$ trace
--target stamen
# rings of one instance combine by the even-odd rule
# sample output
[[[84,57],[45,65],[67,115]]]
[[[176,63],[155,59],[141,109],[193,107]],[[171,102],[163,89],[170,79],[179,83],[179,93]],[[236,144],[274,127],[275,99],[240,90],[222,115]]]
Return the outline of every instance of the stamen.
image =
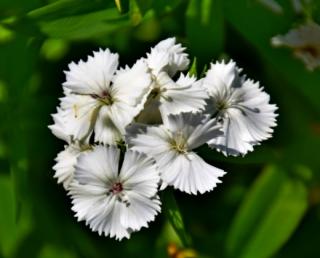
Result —
[[[179,153],[186,154],[187,152],[187,141],[182,131],[178,131],[174,136],[174,137],[171,142],[171,147]]]
[[[109,105],[113,104],[114,100],[111,95],[108,91],[104,90],[100,95],[96,94],[91,94],[90,96],[95,99],[99,100],[102,104],[107,105]]]
[[[117,194],[123,191],[123,187],[122,184],[123,183],[117,182],[113,184],[112,187],[111,191],[113,194]]]
[[[247,116],[247,113],[245,112],[247,112],[260,113],[260,109],[258,108],[252,108],[239,104],[232,104],[230,107],[236,108],[240,110],[244,116]]]

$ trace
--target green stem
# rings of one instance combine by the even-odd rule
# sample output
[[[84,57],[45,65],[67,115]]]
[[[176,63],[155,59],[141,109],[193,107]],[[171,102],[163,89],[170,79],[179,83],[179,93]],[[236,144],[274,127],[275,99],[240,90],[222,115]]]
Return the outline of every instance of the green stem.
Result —
[[[182,243],[183,247],[187,248],[192,246],[192,243],[190,235],[186,232],[182,216],[179,208],[176,201],[172,190],[170,189],[166,189],[166,190],[162,192],[163,207],[164,213],[167,217],[171,225],[180,239],[181,243]]]

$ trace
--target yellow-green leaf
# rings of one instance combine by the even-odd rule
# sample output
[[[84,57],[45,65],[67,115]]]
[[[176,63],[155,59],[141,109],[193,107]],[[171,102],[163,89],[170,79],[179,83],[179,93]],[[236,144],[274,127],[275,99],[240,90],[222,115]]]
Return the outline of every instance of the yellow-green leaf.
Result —
[[[227,251],[231,257],[244,258],[267,258],[272,256],[288,239],[297,227],[307,208],[307,190],[303,182],[298,179],[288,175],[287,171],[278,166],[274,165],[268,167],[257,180],[249,191],[233,221],[227,240]]]

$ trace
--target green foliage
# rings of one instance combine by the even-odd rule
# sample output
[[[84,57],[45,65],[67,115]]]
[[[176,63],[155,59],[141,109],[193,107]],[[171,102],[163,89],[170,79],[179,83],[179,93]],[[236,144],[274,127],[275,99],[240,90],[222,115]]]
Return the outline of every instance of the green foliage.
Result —
[[[0,3],[0,239],[0,257],[11,258],[90,257],[94,258],[105,257],[119,258],[126,257],[168,257],[168,245],[173,242],[177,247],[176,258],[195,253],[187,249],[192,245],[199,257],[216,258],[266,258],[270,257],[293,258],[309,258],[320,257],[317,235],[320,228],[320,164],[318,156],[320,141],[320,73],[318,69],[313,72],[307,71],[302,63],[293,57],[291,49],[274,49],[269,42],[272,36],[285,33],[291,28],[311,19],[319,23],[320,5],[317,1],[304,1],[303,9],[299,14],[293,9],[291,0],[269,2],[257,0],[91,0],[35,0],[29,1],[5,0]],[[134,234],[130,240],[119,243],[91,232],[83,223],[77,223],[70,208],[70,200],[52,177],[52,168],[57,152],[63,149],[63,144],[52,136],[46,126],[52,122],[49,114],[54,113],[58,98],[62,95],[61,85],[68,62],[85,58],[92,50],[107,47],[121,54],[121,63],[131,64],[159,40],[172,36],[185,45],[192,61],[189,74],[203,77],[211,61],[222,57],[233,58],[252,79],[259,80],[271,97],[271,101],[279,106],[278,126],[275,130],[273,139],[267,141],[244,157],[226,157],[204,146],[196,151],[208,162],[227,171],[222,183],[211,193],[194,197],[178,194],[174,197],[169,188],[162,192],[163,212],[150,227]]]
[[[210,62],[214,58],[215,58],[221,53],[223,49],[224,37],[224,20],[221,0],[190,0],[186,14],[186,31],[190,46],[190,51],[193,55],[198,57],[206,63]],[[204,40],[198,40],[205,35],[206,35]]]
[[[308,206],[307,197],[307,190],[304,184],[295,178],[291,178],[287,171],[276,165],[268,166],[249,191],[238,212],[235,217],[226,243],[228,251],[231,257],[237,257],[250,258],[258,257],[262,258],[271,257],[283,244],[297,227]]]
[[[184,247],[187,247],[191,245],[191,240],[190,236],[186,232],[182,216],[178,207],[175,199],[171,190],[167,190],[163,192],[162,198],[164,207],[164,211],[172,227],[175,231],[176,233],[179,237],[181,242]]]

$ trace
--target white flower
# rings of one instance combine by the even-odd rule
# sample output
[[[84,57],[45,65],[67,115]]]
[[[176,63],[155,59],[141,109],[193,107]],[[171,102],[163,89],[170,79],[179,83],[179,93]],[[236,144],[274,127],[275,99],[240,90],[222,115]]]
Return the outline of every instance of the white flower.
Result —
[[[75,164],[76,166],[78,156],[82,153],[88,151],[89,151],[93,148],[89,145],[85,145],[77,143],[73,143],[67,146],[66,146],[64,150],[59,153],[55,159],[56,163],[53,167],[55,171],[55,173],[54,177],[58,179],[58,183],[62,183],[64,188],[68,190],[71,182],[72,182],[74,178]]]
[[[125,131],[125,127],[130,123],[139,112],[142,107],[140,103],[149,91],[151,82],[150,75],[147,71],[148,68],[143,60],[139,60],[134,64],[132,68],[127,67],[116,71],[118,64],[118,54],[112,54],[107,48],[105,51],[94,52],[94,56],[89,56],[87,62],[80,61],[78,64],[72,63],[69,66],[70,71],[66,72],[66,81],[63,85],[67,92],[66,96],[61,99],[61,112],[58,113],[64,123],[66,129],[73,139],[83,140],[89,138],[94,130],[95,133],[94,141],[106,144],[113,144],[122,139]]]
[[[160,203],[157,193],[158,185],[160,178],[154,160],[148,157],[144,154],[129,150],[125,153],[121,169],[119,166],[120,150],[113,146],[109,147],[97,146],[90,152],[81,154],[78,159],[74,177],[77,182],[71,184],[71,188],[70,192],[74,210],[79,221],[84,220],[89,225],[92,230],[97,232],[106,236],[114,237],[119,240],[123,238],[129,238],[132,231],[137,231],[143,227],[148,227],[148,222],[153,221],[156,215],[160,210]]]
[[[175,38],[169,38],[158,43],[147,55],[145,61],[149,69],[152,81],[148,98],[145,100],[142,112],[139,115],[136,120],[137,122],[149,124],[160,124],[163,118],[171,114],[177,114],[183,112],[198,112],[204,109],[206,104],[205,100],[209,97],[195,77],[181,74],[176,82],[172,78],[178,71],[185,70],[189,64],[188,54],[184,53],[185,48],[181,47],[181,44],[175,44],[176,42]]]
[[[283,35],[279,35],[272,38],[271,41],[272,45],[276,47],[285,46],[293,49],[294,55],[305,63],[306,67],[310,70],[314,70],[316,68],[320,66],[320,26],[315,23],[307,23],[309,24],[302,25],[294,29],[291,29],[287,34]]]
[[[276,116],[275,112],[277,108],[275,105],[269,104],[270,96],[259,87],[259,83],[255,83],[251,80],[239,75],[240,70],[232,60],[226,64],[224,62],[212,64],[202,84],[207,90],[211,98],[211,107],[208,111],[215,116],[222,124],[224,135],[211,139],[208,144],[227,155],[232,155],[236,156],[240,154],[245,155],[248,151],[252,151],[254,145],[259,144],[260,141],[270,138],[273,131],[272,127],[276,126]]]
[[[161,123],[161,118],[163,119],[171,114],[178,114],[184,112],[193,112],[195,113],[205,109],[206,101],[209,97],[206,91],[202,87],[200,82],[194,77],[187,75],[180,74],[180,76],[176,82],[171,79],[167,73],[162,72],[153,77],[152,89],[142,111],[139,115],[137,119],[138,122],[147,123]]]
[[[182,71],[187,69],[189,65],[190,61],[188,58],[188,54],[184,53],[185,48],[180,45],[182,44],[176,44],[176,39],[173,37],[165,40],[160,41],[155,47],[151,49],[151,52],[147,54],[147,58],[146,60],[150,69],[156,74],[162,71],[167,72],[170,77],[176,74],[177,71]]]
[[[187,113],[183,113],[178,115],[171,115],[164,121],[164,125],[157,127],[147,127],[146,132],[130,139],[130,143],[131,149],[146,153],[151,156],[156,160],[160,170],[162,180],[165,186],[166,184],[171,185],[176,189],[192,194],[203,193],[212,190],[220,181],[218,177],[223,176],[225,172],[208,164],[192,150],[200,146],[205,143],[210,139],[217,137],[221,133],[218,126],[214,120],[208,120],[200,114]]]

